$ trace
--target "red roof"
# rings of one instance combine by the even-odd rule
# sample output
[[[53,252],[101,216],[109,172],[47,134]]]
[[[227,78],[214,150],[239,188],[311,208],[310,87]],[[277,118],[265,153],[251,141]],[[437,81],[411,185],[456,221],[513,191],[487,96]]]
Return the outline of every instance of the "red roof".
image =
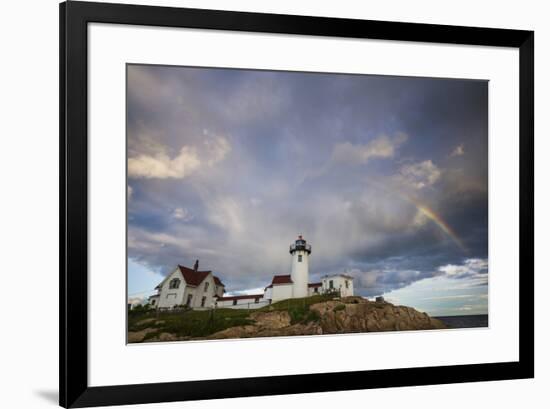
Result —
[[[263,296],[263,294],[257,294],[255,295],[245,295],[233,296],[221,297],[217,297],[217,300],[220,301],[228,301],[244,299],[253,299],[262,298]]]
[[[320,282],[318,283],[310,283],[308,284],[308,288],[321,287],[322,285],[322,283]]]
[[[215,285],[225,287],[225,286],[222,282],[217,276],[213,276],[214,281]]]
[[[179,265],[178,266],[187,284],[192,286],[196,286],[200,285],[203,280],[212,272],[210,271],[196,271],[192,269]]]
[[[290,275],[275,275],[273,278],[271,285],[282,284],[292,284],[293,282]]]

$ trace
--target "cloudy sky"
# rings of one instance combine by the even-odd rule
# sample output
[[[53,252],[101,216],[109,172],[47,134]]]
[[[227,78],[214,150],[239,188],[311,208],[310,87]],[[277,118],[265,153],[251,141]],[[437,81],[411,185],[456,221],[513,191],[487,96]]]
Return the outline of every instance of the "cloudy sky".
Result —
[[[384,294],[387,299],[438,315],[487,313],[488,277],[487,111],[488,98],[487,83],[482,81],[352,75],[129,65],[127,75],[129,297],[141,297],[151,294],[154,287],[177,263],[190,266],[199,258],[201,268],[215,271],[231,293],[247,292],[268,285],[273,274],[290,273],[288,245],[301,233],[313,247],[310,259],[310,278],[313,282],[326,273],[346,272],[354,277],[355,292],[368,297]]]

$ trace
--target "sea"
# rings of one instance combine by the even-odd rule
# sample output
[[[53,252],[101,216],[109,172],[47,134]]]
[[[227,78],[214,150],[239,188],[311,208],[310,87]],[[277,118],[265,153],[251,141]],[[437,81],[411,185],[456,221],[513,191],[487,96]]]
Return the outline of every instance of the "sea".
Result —
[[[459,328],[477,328],[488,327],[488,323],[489,319],[487,314],[483,315],[471,315],[449,316],[443,316],[433,317],[440,320],[450,328],[452,329]]]

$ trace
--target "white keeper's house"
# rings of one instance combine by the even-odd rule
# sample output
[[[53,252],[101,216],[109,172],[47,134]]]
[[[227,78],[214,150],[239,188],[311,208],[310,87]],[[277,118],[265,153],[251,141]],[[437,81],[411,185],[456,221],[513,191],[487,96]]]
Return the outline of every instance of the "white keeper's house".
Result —
[[[211,271],[199,271],[199,260],[197,260],[192,269],[179,265],[160,283],[156,286],[157,293],[149,298],[149,304],[156,308],[167,309],[185,305],[192,308],[205,308],[212,307],[218,297],[222,297],[225,291],[225,286],[218,277],[213,275]]]
[[[270,284],[264,288],[264,292],[260,294],[224,296],[225,287],[221,280],[210,271],[198,271],[199,260],[195,262],[194,268],[189,268],[179,265],[156,287],[157,293],[149,298],[150,305],[156,308],[167,309],[182,306],[198,309],[217,307],[218,308],[258,308],[279,301],[292,298],[301,298],[318,294],[334,293],[343,297],[353,296],[353,277],[345,274],[335,274],[323,276],[320,282],[309,283],[309,257],[311,253],[311,247],[301,235],[290,246],[289,250],[291,257],[291,273],[287,275],[274,275]]]

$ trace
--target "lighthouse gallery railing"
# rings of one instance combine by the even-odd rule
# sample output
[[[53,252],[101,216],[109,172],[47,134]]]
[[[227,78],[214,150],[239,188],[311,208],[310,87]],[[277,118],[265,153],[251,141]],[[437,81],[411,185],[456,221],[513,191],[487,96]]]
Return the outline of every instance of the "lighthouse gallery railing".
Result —
[[[307,244],[291,244],[289,248],[290,253],[291,252],[297,250],[304,250],[310,252],[311,252],[311,245]]]

